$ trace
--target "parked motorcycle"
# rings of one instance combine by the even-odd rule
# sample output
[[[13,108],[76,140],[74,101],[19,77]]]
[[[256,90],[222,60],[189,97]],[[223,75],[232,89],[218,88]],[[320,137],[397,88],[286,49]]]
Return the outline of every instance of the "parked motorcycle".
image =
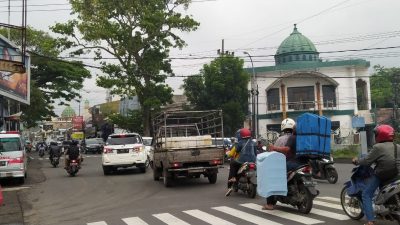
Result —
[[[397,221],[400,225],[400,180],[396,178],[384,183],[382,188],[376,191],[373,198],[373,206],[375,215],[379,218],[384,220]],[[362,207],[361,189],[357,190],[354,185],[356,185],[358,176],[357,174],[363,166],[358,166],[352,169],[353,176],[352,174],[351,180],[346,182],[341,192],[340,198],[342,207],[344,211],[350,218],[354,220],[358,220],[362,218],[364,214]]]
[[[58,165],[60,160],[60,156],[55,155],[55,156],[52,157],[50,161],[50,162],[53,166],[55,169]]]
[[[256,163],[249,162],[245,162],[238,171],[237,177],[237,181],[233,183],[232,187],[234,192],[238,192],[240,190],[247,194],[249,198],[255,198],[256,194],[257,186],[256,167]]]
[[[312,177],[315,179],[323,180],[327,180],[329,183],[334,184],[337,182],[338,178],[338,174],[334,165],[332,158],[330,160],[325,158],[319,158],[317,159],[312,159],[315,160],[315,166],[319,167],[320,175],[319,177],[313,170],[312,173]]]
[[[43,157],[45,153],[45,148],[43,147],[39,147],[39,152],[38,150],[39,157]]]
[[[77,160],[70,160],[69,165],[66,170],[67,170],[67,172],[71,177],[72,175],[72,177],[76,175],[76,174],[79,170],[80,169],[79,164]]]
[[[287,196],[273,196],[273,199],[271,199],[273,206],[278,201],[282,203],[291,205],[298,208],[299,212],[307,214],[311,211],[313,205],[313,201],[315,197],[320,193],[315,187],[317,183],[312,180],[311,169],[309,165],[303,165],[295,170],[289,171],[288,176],[288,181],[287,185],[288,191]]]

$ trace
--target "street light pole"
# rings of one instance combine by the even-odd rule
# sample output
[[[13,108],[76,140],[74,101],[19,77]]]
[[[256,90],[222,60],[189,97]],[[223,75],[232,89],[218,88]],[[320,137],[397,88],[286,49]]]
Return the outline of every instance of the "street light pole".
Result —
[[[256,96],[258,96],[258,85],[256,85],[255,71],[253,61],[251,56],[247,51],[243,52],[243,53],[249,56],[252,66],[252,81],[251,85],[252,103],[252,127],[253,133],[255,138],[258,138],[258,120],[257,116],[258,116],[256,112],[258,112],[258,100],[256,104]]]

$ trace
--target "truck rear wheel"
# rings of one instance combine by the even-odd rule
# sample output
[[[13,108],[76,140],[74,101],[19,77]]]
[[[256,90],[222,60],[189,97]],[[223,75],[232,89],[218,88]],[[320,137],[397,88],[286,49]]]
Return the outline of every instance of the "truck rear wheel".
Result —
[[[167,169],[163,169],[163,180],[165,187],[171,187],[172,185],[172,178],[171,173],[169,173]]]
[[[208,175],[208,179],[210,184],[215,184],[217,180],[217,173],[211,173],[209,174]]]
[[[160,169],[156,167],[154,167],[153,170],[153,178],[155,181],[159,181],[160,180],[161,172],[160,174]]]

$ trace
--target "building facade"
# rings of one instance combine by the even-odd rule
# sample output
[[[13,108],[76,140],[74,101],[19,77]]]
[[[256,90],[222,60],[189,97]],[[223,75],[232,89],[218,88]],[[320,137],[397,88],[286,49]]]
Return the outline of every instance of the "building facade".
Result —
[[[258,89],[258,94],[255,99],[258,124],[257,128],[259,136],[265,136],[268,130],[280,131],[280,123],[285,117],[295,119],[303,113],[310,112],[328,117],[332,120],[332,130],[338,130],[341,136],[353,131],[352,121],[354,117],[364,117],[366,124],[372,126],[373,120],[370,112],[371,108],[369,69],[370,63],[363,59],[332,61],[322,61],[319,57],[319,53],[312,42],[306,37],[300,33],[295,25],[293,32],[280,45],[275,56],[275,66],[260,67],[254,68],[254,83],[249,84],[249,89]],[[247,69],[250,74],[253,70]]]

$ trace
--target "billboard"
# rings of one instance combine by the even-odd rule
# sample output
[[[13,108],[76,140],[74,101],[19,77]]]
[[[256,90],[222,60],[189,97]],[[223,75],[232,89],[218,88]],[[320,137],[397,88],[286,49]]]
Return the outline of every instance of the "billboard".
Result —
[[[84,133],[82,132],[74,132],[71,134],[71,138],[74,140],[80,140],[84,139]]]
[[[28,104],[30,103],[30,60],[29,56],[25,56],[25,71],[21,66],[22,58],[21,53],[12,43],[2,36],[0,34],[0,94],[7,97],[23,103]]]
[[[78,130],[82,130],[83,126],[83,116],[74,116],[72,119],[73,129]]]

